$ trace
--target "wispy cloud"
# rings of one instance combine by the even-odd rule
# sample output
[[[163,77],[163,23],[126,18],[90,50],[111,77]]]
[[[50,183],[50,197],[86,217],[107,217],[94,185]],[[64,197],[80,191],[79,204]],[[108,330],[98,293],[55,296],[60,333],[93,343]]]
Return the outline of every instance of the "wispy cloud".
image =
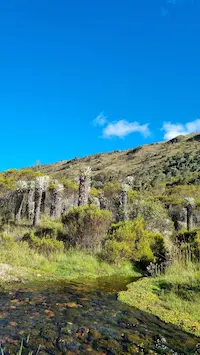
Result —
[[[105,116],[103,111],[98,115],[97,116],[93,121],[93,124],[97,126],[104,126],[107,122],[107,117]]]
[[[125,120],[118,120],[120,121],[108,123],[106,127],[103,130],[103,137],[105,138],[109,138],[114,137],[123,138],[128,135],[132,133],[136,133],[136,132],[141,134],[145,137],[149,136],[150,135],[150,131],[148,125],[149,124],[146,124],[142,125],[137,122],[129,122]]]
[[[164,139],[170,140],[171,139],[179,135],[184,135],[199,131],[200,131],[200,119],[196,119],[196,120],[189,122],[185,123],[187,124],[183,124],[177,123],[178,124],[173,124],[170,122],[165,122],[163,125],[162,129],[165,133],[164,134]]]

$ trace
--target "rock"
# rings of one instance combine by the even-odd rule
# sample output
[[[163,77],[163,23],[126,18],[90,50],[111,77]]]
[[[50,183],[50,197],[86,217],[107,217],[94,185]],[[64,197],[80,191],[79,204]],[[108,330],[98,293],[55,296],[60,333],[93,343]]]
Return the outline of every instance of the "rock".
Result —
[[[87,338],[89,332],[89,328],[83,327],[81,328],[80,328],[76,331],[76,335],[78,339],[83,339]]]
[[[57,340],[57,346],[60,351],[65,353],[67,351],[74,351],[74,352],[78,350],[80,348],[80,344],[79,343],[75,343],[73,338],[69,336],[64,336],[58,339],[60,340]]]

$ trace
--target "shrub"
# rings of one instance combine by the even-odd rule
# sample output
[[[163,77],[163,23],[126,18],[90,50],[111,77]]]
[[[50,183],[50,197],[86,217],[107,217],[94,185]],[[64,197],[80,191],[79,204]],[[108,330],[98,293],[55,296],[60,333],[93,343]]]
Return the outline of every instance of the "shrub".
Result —
[[[130,260],[133,262],[139,262],[145,266],[149,264],[150,262],[155,261],[159,254],[164,254],[165,251],[163,238],[161,234],[149,232],[145,229],[145,224],[143,219],[140,216],[132,221],[120,222],[116,224],[112,225],[110,230],[105,239],[102,257],[107,260],[111,262],[118,262],[122,260]]]
[[[6,176],[2,173],[0,173],[0,190],[3,191],[7,190],[11,190],[15,189],[16,185],[16,183],[13,179],[9,177],[4,177]]]
[[[37,231],[36,229],[35,235],[39,237],[43,237],[42,236],[51,238],[56,239],[58,235],[62,235],[63,233],[63,224],[60,222],[51,220],[47,220],[45,221],[41,221],[39,225],[37,227]]]
[[[94,187],[93,186],[90,190],[90,196],[93,197],[98,197],[100,192],[100,190]]]
[[[78,191],[79,186],[77,182],[76,184],[76,182],[66,178],[62,178],[61,181],[62,184],[64,185],[65,189],[68,193],[72,193]]]
[[[8,170],[2,173],[0,173],[0,191],[14,190],[16,187],[16,182],[20,180],[31,180],[37,177],[43,175],[39,172],[36,172],[31,169],[23,169],[19,170],[15,169],[10,169],[12,170]]]
[[[142,195],[140,194],[141,193],[133,189],[129,189],[128,192],[128,202],[130,203],[134,203],[136,199],[137,200],[140,200],[142,197]]]
[[[173,225],[169,219],[168,213],[167,211],[159,201],[155,201],[147,199],[142,199],[144,200],[135,200],[130,206],[130,217],[131,219],[135,218],[140,214],[143,218],[145,222],[145,225],[147,229],[153,232],[165,233],[167,234],[171,232],[173,228]]]
[[[96,205],[87,205],[85,206],[80,206],[70,209],[68,213],[63,217],[62,221],[65,227],[65,236],[60,239],[64,241],[69,245],[74,246],[80,246],[87,249],[99,250],[101,247],[101,242],[109,227],[112,219],[112,212],[100,210]]]
[[[40,238],[36,237],[32,232],[28,241],[29,242],[29,246],[33,249],[37,251],[37,252],[46,256],[48,256],[51,254],[55,254],[63,252],[64,248],[64,245],[62,241],[52,240],[54,239],[50,239],[44,238],[46,237]]]
[[[105,185],[104,189],[104,193],[107,198],[114,198],[119,195],[119,194],[121,190],[121,184],[118,182],[107,182]]]

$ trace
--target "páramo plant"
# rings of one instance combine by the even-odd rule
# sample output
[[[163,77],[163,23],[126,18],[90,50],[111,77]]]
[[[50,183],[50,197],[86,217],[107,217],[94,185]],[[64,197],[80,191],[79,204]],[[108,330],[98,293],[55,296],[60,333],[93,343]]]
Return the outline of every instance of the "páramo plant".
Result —
[[[82,248],[92,250],[99,251],[101,248],[101,243],[111,224],[112,218],[112,213],[108,211],[100,210],[96,205],[92,205],[81,206],[75,207],[69,210],[69,211],[62,219],[64,226],[64,235],[61,239],[69,246],[77,247],[78,246]]]

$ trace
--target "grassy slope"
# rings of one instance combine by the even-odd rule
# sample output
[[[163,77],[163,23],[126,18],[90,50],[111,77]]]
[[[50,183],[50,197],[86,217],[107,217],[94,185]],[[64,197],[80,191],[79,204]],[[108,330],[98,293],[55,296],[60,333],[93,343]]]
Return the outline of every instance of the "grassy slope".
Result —
[[[166,174],[166,167],[168,170],[168,164],[171,157],[179,162],[181,156],[185,154],[193,155],[198,157],[200,152],[200,134],[197,133],[184,136],[180,136],[168,142],[163,142],[146,145],[123,151],[116,151],[109,153],[101,153],[81,158],[75,158],[71,160],[65,160],[52,164],[48,164],[35,167],[32,167],[32,175],[41,173],[53,176],[55,178],[67,178],[74,179],[78,177],[81,168],[87,165],[90,165],[92,169],[92,180],[96,186],[95,180],[97,183],[97,187],[99,187],[98,181],[101,181],[103,185],[107,181],[121,181],[128,176],[134,176],[136,186],[138,182],[145,182],[148,186],[149,181],[155,178],[160,174]],[[8,171],[4,174],[0,174],[0,192],[2,183],[6,189],[7,184],[12,188],[12,182],[24,178],[29,179],[29,173],[31,179],[31,169],[23,169],[19,170]],[[200,171],[194,167],[193,161],[188,168],[187,161],[186,166],[182,165],[183,171],[180,172],[181,177],[184,170],[186,176],[192,172],[199,171],[197,174],[200,180]],[[181,169],[181,166],[176,165],[177,169]],[[163,180],[168,180],[167,175]],[[169,170],[175,168],[170,166]],[[199,165],[199,161],[196,161],[197,165]],[[6,181],[2,180],[6,177]],[[186,156],[186,162],[188,159]]]
[[[43,173],[50,174],[56,177],[60,177],[65,176],[71,178],[75,178],[78,176],[80,168],[85,165],[90,165],[92,169],[92,176],[94,178],[100,174],[110,174],[115,178],[123,178],[130,175],[147,173],[146,172],[153,167],[158,167],[160,168],[166,164],[166,160],[180,153],[186,152],[191,153],[200,152],[200,138],[199,134],[190,134],[192,135],[181,136],[177,138],[177,142],[164,142],[147,145],[132,149],[121,151],[117,151],[110,153],[101,153],[78,159],[76,158],[70,161],[63,161],[53,164],[43,165],[38,169]]]
[[[178,262],[169,269],[165,275],[159,276],[152,278],[145,278],[129,285],[127,291],[120,292],[119,299],[123,302],[149,313],[154,314],[166,322],[174,324],[187,331],[200,336],[200,285],[199,287],[200,271],[199,266],[190,265],[186,268]]]

